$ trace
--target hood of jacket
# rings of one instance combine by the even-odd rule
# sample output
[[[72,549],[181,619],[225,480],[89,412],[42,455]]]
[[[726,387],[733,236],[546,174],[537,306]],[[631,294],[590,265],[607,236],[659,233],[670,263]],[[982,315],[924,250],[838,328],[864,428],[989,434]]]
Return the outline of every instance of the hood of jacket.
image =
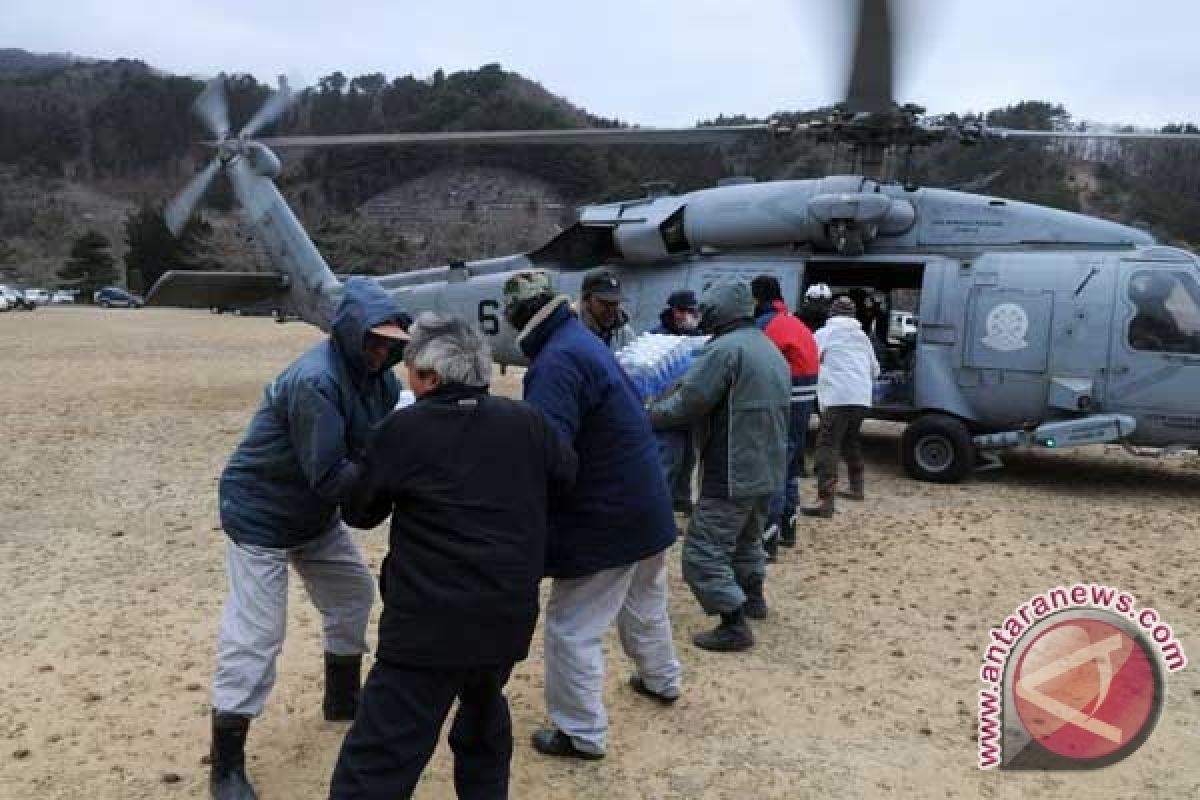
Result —
[[[363,346],[367,332],[374,327],[388,321],[403,320],[406,324],[409,319],[392,296],[372,279],[363,277],[352,277],[345,283],[344,294],[334,318],[331,337],[333,344],[357,380],[367,377],[368,373],[363,352]],[[389,369],[402,359],[403,347],[394,347],[381,372]]]
[[[703,332],[718,334],[753,321],[754,313],[754,302],[750,289],[745,283],[731,282],[714,286],[706,291],[701,301],[701,328]]]

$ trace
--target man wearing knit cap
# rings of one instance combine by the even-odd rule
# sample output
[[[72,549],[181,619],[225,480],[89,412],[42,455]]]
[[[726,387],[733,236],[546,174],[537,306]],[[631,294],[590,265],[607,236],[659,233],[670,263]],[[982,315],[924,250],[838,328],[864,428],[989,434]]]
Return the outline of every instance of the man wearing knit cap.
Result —
[[[647,417],[632,384],[604,343],[573,314],[566,296],[556,294],[548,272],[533,270],[514,273],[504,284],[505,314],[530,365],[523,380],[524,400],[542,412],[577,455],[579,467],[573,492],[551,506],[544,570],[553,579],[545,610],[545,701],[551,725],[533,733],[533,747],[544,755],[593,760],[606,756],[608,719],[604,703],[604,644],[606,631],[615,623],[622,646],[637,668],[629,680],[631,690],[666,706],[680,698],[681,666],[675,654],[668,610],[666,552],[677,537],[670,498]]]
[[[806,516],[829,518],[833,516],[835,494],[856,501],[865,500],[864,469],[860,438],[861,426],[871,406],[874,381],[881,372],[873,347],[856,316],[857,306],[849,297],[841,296],[832,301],[829,322],[815,333],[820,359],[817,395],[821,416],[821,423],[817,438],[815,461],[818,497],[817,505],[801,509]],[[839,452],[847,464],[850,491],[837,493]]]

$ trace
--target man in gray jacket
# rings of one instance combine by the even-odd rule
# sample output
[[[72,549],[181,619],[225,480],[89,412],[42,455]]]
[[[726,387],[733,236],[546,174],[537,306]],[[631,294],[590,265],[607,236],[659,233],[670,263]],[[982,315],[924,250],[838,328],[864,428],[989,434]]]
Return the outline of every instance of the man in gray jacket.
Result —
[[[623,299],[621,283],[616,274],[608,270],[600,269],[586,274],[583,280],[579,316],[584,325],[603,341],[614,354],[635,340],[636,334],[625,311],[620,307]]]
[[[769,499],[785,479],[786,444],[791,385],[788,365],[774,344],[754,325],[754,301],[748,285],[730,282],[712,287],[701,300],[701,331],[713,335],[673,393],[648,408],[655,429],[668,429],[690,423],[702,466],[700,497],[694,508],[683,550],[683,576],[707,614],[721,616],[719,627],[694,637],[695,646],[714,651],[742,651],[755,643],[746,618],[762,619],[768,615],[763,588],[766,573],[766,555],[761,540]]]

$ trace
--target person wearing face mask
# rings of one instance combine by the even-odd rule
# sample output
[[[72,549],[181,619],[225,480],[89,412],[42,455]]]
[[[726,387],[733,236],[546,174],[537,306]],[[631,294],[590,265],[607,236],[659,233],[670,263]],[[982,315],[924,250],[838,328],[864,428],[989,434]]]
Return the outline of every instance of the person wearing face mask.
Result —
[[[692,510],[692,479],[695,468],[695,458],[688,429],[682,427],[676,430],[663,430],[655,432],[665,475],[672,492],[673,510],[677,513],[690,514]],[[699,311],[695,291],[682,289],[671,293],[667,300],[666,307],[660,314],[660,324],[649,332],[657,334],[680,335],[697,335],[699,323]]]
[[[660,314],[660,324],[651,330],[650,333],[677,335],[693,335],[697,333],[699,322],[699,309],[696,295],[694,291],[687,289],[681,289],[671,293],[667,299],[665,308]]]
[[[374,579],[343,520],[342,509],[366,475],[361,463],[370,430],[396,406],[400,387],[390,368],[401,359],[410,321],[390,294],[370,278],[349,278],[333,321],[331,335],[295,360],[266,388],[262,402],[219,479],[219,508],[225,543],[228,594],[220,623],[212,695],[211,796],[217,800],[246,800],[256,796],[245,774],[244,747],[250,721],[262,712],[276,678],[276,663],[285,635],[289,566],[296,571],[322,617],[325,670],[324,717],[328,720],[353,720],[357,710],[362,656],[367,650],[366,632],[374,596]]]
[[[706,291],[701,302],[701,332],[712,335],[674,391],[649,406],[650,423],[658,431],[690,424],[701,464],[701,492],[690,520],[682,552],[683,576],[707,615],[720,615],[720,625],[693,637],[693,643],[702,649],[721,652],[743,651],[753,646],[755,640],[746,619],[765,619],[769,611],[764,594],[766,559],[761,540],[769,501],[784,481],[790,388],[789,366],[777,349],[755,325],[752,292],[744,282],[720,283]]]

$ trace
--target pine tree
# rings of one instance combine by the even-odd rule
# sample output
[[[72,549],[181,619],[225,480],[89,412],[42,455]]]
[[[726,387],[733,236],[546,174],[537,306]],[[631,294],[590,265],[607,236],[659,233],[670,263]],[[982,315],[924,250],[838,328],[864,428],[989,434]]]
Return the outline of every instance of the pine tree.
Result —
[[[161,208],[146,203],[127,217],[124,224],[125,240],[129,247],[125,260],[128,274],[140,276],[142,289],[148,292],[161,275],[170,270],[216,269],[220,266],[204,255],[212,229],[208,222],[198,215],[191,216],[179,237],[174,237],[166,227]]]
[[[95,291],[113,284],[117,279],[114,259],[109,251],[110,243],[106,237],[97,231],[87,231],[76,238],[71,246],[69,259],[59,273],[61,281],[80,291],[82,297],[89,300]]]

